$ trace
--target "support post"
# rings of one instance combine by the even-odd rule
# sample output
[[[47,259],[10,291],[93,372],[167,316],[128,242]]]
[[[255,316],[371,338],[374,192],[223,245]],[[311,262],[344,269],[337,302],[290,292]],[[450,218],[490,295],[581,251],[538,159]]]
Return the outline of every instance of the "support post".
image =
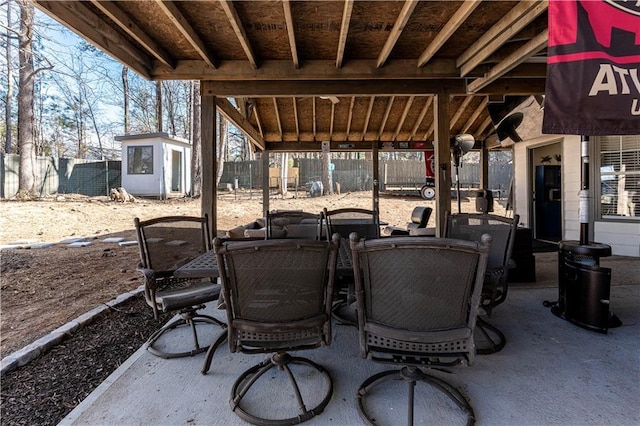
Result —
[[[372,189],[373,203],[373,210],[379,213],[379,149],[377,141],[372,141],[372,149],[373,181]]]
[[[202,186],[201,213],[209,215],[209,223],[212,237],[217,236],[217,211],[216,204],[217,196],[216,179],[217,175],[216,146],[216,124],[215,126],[216,109],[215,96],[211,95],[205,95],[202,90],[201,99],[201,150],[202,172]]]
[[[269,176],[269,151],[265,150],[260,153],[261,156],[263,173],[262,177],[263,197],[262,196],[263,212],[263,217],[267,218],[267,214],[269,210],[270,179]]]
[[[436,207],[435,211],[436,215],[436,237],[442,237],[444,232],[446,213],[450,211],[451,207],[451,165],[450,142],[450,95],[446,94],[438,94],[434,96],[434,136],[435,134],[434,146],[435,160],[437,165],[435,178],[436,188]]]

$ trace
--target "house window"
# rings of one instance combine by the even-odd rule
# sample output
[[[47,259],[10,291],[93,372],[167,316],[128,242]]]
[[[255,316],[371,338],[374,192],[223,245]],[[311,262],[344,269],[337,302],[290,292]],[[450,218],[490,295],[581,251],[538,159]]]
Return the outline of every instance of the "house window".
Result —
[[[153,146],[128,146],[127,157],[128,162],[127,173],[130,174],[153,174]]]
[[[628,136],[607,136],[599,138],[600,142],[600,210],[601,218],[629,218],[636,219],[640,218],[640,135],[632,135]]]

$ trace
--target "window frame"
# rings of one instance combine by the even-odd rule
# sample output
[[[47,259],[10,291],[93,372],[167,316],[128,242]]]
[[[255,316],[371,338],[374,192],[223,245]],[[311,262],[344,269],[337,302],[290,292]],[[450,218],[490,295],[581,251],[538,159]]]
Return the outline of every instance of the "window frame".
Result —
[[[154,145],[132,145],[127,147],[127,175],[153,175],[154,171]],[[131,152],[136,150],[142,150],[140,162],[142,162],[142,168],[146,162],[150,167],[145,171],[134,171],[135,161],[132,161],[135,155],[136,154]],[[144,158],[144,150],[150,149],[150,158],[146,160]]]

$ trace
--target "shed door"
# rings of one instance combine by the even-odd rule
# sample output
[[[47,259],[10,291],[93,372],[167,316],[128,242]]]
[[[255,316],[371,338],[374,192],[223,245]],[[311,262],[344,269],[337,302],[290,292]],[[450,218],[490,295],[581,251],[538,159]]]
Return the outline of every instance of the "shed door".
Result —
[[[182,152],[178,151],[172,150],[172,163],[171,172],[172,170],[171,179],[171,192],[182,192]]]

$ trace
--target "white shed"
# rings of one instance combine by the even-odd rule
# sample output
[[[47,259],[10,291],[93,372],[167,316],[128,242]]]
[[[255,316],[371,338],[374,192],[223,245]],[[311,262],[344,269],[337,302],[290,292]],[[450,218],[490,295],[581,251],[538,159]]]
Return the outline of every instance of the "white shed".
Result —
[[[191,144],[186,140],[170,136],[166,133],[152,133],[148,134],[130,135],[114,137],[122,143],[122,186],[130,193],[137,196],[159,197],[163,199],[173,197],[181,197],[191,192]]]

